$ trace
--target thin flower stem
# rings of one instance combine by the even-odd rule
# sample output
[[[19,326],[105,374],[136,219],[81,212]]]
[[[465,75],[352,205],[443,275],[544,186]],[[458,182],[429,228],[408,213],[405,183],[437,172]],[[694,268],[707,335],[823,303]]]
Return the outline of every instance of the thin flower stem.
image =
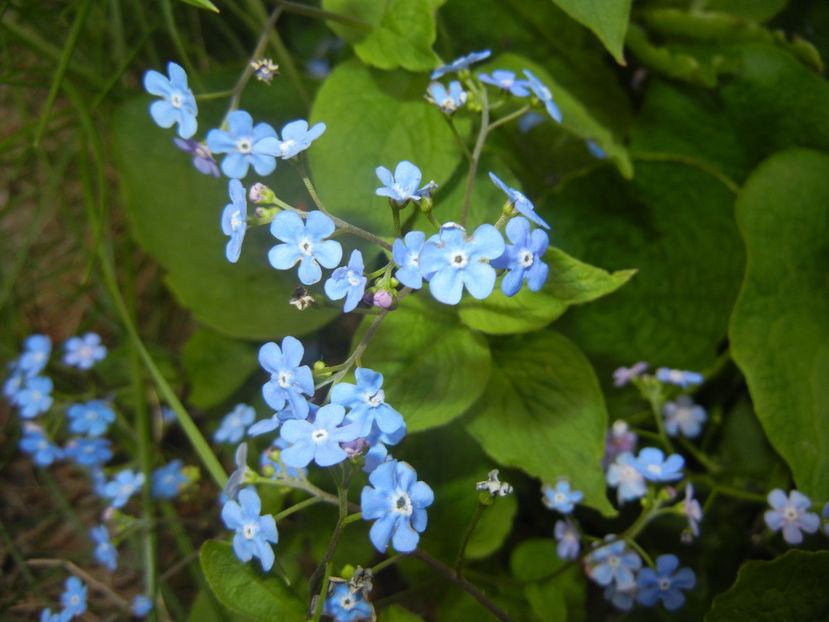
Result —
[[[485,505],[479,502],[471,521],[464,535],[455,564],[455,571],[458,577],[462,577],[462,569],[465,552],[471,537],[484,511],[488,506]]]
[[[129,607],[129,602],[114,591],[107,585],[86,572],[71,562],[66,560],[47,558],[35,558],[27,560],[27,564],[31,566],[45,568],[63,567],[67,571],[81,579],[98,591],[102,593],[114,604],[121,608]]]
[[[243,71],[232,90],[232,95],[228,110],[225,116],[225,119],[229,113],[238,109],[240,99],[242,91],[253,74],[253,68],[251,63],[261,57],[268,43],[268,37],[275,24],[283,10],[282,6],[278,6],[271,14],[260,35],[255,48],[250,58]]]
[[[251,483],[257,485],[263,485],[282,486],[303,491],[315,497],[320,501],[332,505],[339,505],[339,501],[338,497],[319,488],[307,481],[289,477],[278,477],[274,479],[267,478],[256,475],[254,479],[248,480]],[[359,506],[349,502],[348,507],[349,511],[360,512]]]
[[[206,101],[215,99],[219,99],[231,96],[235,94],[235,89],[227,89],[225,90],[212,92],[195,95],[195,99],[199,101]]]
[[[659,396],[651,392],[647,396],[655,422],[656,423],[660,440],[666,450],[674,454],[674,449],[672,444],[665,431],[664,425],[664,421],[662,413],[662,401]]]
[[[347,15],[331,12],[301,3],[292,2],[288,0],[275,0],[276,3],[281,6],[288,12],[294,13],[314,18],[321,19],[343,23],[363,30],[367,32],[373,29],[372,25]]]
[[[317,388],[330,384],[334,384],[340,381],[348,372],[355,362],[362,354],[365,350],[370,340],[376,332],[380,324],[387,314],[385,309],[381,314],[376,317],[357,346],[345,362],[340,365],[340,370],[329,378],[322,382]]]
[[[510,114],[500,118],[490,124],[488,128],[488,132],[490,132],[494,129],[515,119],[518,118],[530,110],[531,106],[530,105],[526,105],[521,108],[517,110]]]
[[[489,107],[486,93],[486,89],[480,89],[480,95],[482,104],[481,119],[481,125],[471,159],[467,179],[461,221],[461,225],[465,227],[467,218],[472,189],[477,171],[477,169],[482,151],[489,129]]]
[[[451,581],[455,583],[474,598],[500,620],[503,622],[513,622],[512,618],[489,599],[473,585],[461,577],[457,576],[451,568],[419,549],[415,549],[410,555],[428,565]]]
[[[399,553],[391,556],[379,563],[369,569],[372,575],[376,575],[382,570],[389,566],[394,564],[406,557],[406,555]]]
[[[648,554],[636,541],[632,539],[627,539],[626,543],[636,550],[645,561],[651,569],[656,567],[652,559]]]
[[[467,146],[464,140],[460,135],[457,129],[451,116],[446,115],[445,117],[454,136],[457,142],[461,148],[468,162],[472,162],[472,155]]]
[[[362,519],[363,517],[362,512],[358,512],[349,515],[344,519],[343,524],[344,526]]]
[[[296,512],[300,511],[305,508],[323,501],[318,495],[313,497],[310,497],[287,508],[274,515],[274,520],[278,522]]]
[[[712,473],[718,473],[722,468],[714,462],[689,441],[683,438],[678,439],[679,444],[699,462],[707,470]]]

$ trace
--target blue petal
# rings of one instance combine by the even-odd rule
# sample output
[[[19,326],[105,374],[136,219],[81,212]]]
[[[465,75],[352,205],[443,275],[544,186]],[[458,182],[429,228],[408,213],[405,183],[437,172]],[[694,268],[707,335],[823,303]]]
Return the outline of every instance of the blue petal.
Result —
[[[453,305],[458,304],[462,297],[464,281],[462,271],[449,266],[447,266],[437,271],[429,283],[430,290],[434,298],[443,303]]]
[[[230,152],[224,158],[221,164],[221,170],[226,176],[236,178],[244,178],[247,173],[249,166],[249,161],[247,157],[237,152]]]
[[[322,467],[327,467],[341,462],[347,457],[347,453],[343,450],[335,443],[331,442],[331,443],[322,444],[317,447],[314,457],[316,464]]]
[[[285,270],[293,268],[298,260],[302,257],[302,253],[297,246],[290,244],[280,244],[271,248],[268,254],[269,263],[276,269]]]
[[[159,100],[152,103],[149,110],[152,118],[157,125],[164,128],[170,128],[179,118],[179,110],[175,108],[166,100]]]
[[[296,244],[305,236],[306,232],[305,225],[302,218],[294,212],[285,210],[279,213],[273,218],[270,227],[270,233],[276,238],[285,242]]]
[[[334,240],[325,240],[325,241],[314,244],[313,251],[314,258],[324,267],[330,269],[338,265],[342,257],[342,247],[340,243]]]
[[[321,240],[330,236],[335,231],[336,227],[334,221],[324,213],[318,210],[314,210],[309,213],[306,219],[306,232],[315,240]],[[340,263],[338,258],[337,263]]]
[[[280,458],[288,466],[296,468],[302,468],[307,466],[314,457],[314,453],[315,449],[312,443],[308,441],[300,441],[289,447],[281,451]],[[286,425],[296,420],[287,421],[283,426],[283,432]]]
[[[494,287],[496,276],[495,270],[489,265],[485,263],[481,263],[471,262],[465,269],[459,272],[463,272],[463,280],[469,293],[476,299],[483,299],[490,295]]]
[[[254,144],[254,152],[261,143],[266,142],[267,147],[272,150],[274,145],[276,145],[277,153],[279,141],[275,130],[268,123],[260,122],[252,129],[251,136],[252,141]]]
[[[220,129],[211,129],[207,134],[206,141],[208,148],[214,153],[220,153],[231,152],[236,149],[236,140],[227,132]]]
[[[226,119],[229,133],[237,137],[249,136],[252,134],[253,124],[251,115],[243,110],[236,110],[228,115]]]
[[[386,550],[394,528],[396,519],[394,515],[390,514],[386,514],[377,520],[372,526],[369,533],[370,540],[377,550],[382,553]]]
[[[172,88],[169,79],[159,72],[154,70],[149,70],[144,74],[143,83],[145,90],[154,95],[164,97],[169,96],[172,91]]]
[[[366,485],[361,492],[361,509],[364,519],[369,520],[378,518],[386,514],[389,510],[389,498],[381,492]]]
[[[415,550],[419,541],[419,534],[413,529],[408,521],[400,520],[394,533],[392,543],[394,549],[402,553],[407,553]]]
[[[300,266],[298,271],[298,275],[301,283],[305,285],[310,285],[316,283],[321,279],[322,273],[318,264],[312,259],[302,255]]]
[[[269,155],[264,155],[255,153],[251,153],[246,157],[258,175],[263,176],[268,175],[274,171],[276,167],[276,161],[274,157]]]

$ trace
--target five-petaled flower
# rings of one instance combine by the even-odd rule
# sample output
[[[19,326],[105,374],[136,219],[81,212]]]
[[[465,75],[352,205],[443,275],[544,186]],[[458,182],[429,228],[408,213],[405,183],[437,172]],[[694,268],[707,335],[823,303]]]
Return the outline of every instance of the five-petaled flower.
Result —
[[[414,289],[418,289],[422,286],[423,276],[420,270],[419,260],[426,238],[425,233],[421,231],[409,231],[403,239],[396,239],[393,244],[392,253],[395,264],[400,267],[394,275],[404,286]]]
[[[238,502],[229,499],[222,507],[221,516],[227,528],[235,531],[233,538],[233,551],[241,561],[246,562],[255,557],[259,557],[263,571],[269,571],[273,565],[275,559],[272,547],[268,543],[276,544],[278,540],[278,535],[273,515],[260,516],[261,508],[260,498],[253,487],[247,487],[238,492]]]
[[[557,553],[560,559],[564,560],[571,559],[575,559],[578,555],[580,548],[580,535],[578,531],[569,519],[555,521],[554,534],[557,543]]]
[[[426,98],[429,102],[435,104],[445,114],[450,115],[460,108],[466,103],[468,95],[466,91],[463,90],[459,81],[455,80],[450,82],[448,90],[443,84],[437,82],[433,82],[428,85]]]
[[[313,141],[320,137],[326,128],[325,123],[321,122],[317,123],[309,129],[307,121],[303,120],[296,120],[284,125],[281,131],[281,141],[279,147],[279,154],[282,159],[289,159],[295,157],[301,152],[307,149]]]
[[[101,339],[99,335],[93,332],[89,332],[81,337],[73,337],[67,340],[64,345],[64,353],[63,360],[64,364],[83,370],[87,370],[91,368],[95,362],[102,360],[106,357],[107,350],[105,346],[101,345]]]
[[[492,172],[488,174],[495,185],[507,194],[509,204],[514,210],[527,218],[539,226],[549,229],[549,225],[536,214],[533,203],[521,192],[508,186],[502,181]]]
[[[163,498],[170,499],[174,498],[183,487],[187,484],[189,480],[182,470],[182,464],[181,460],[174,460],[162,467],[159,467],[153,471],[151,477],[152,481],[151,488],[151,493],[154,498]]]
[[[548,485],[543,485],[541,489],[542,493],[542,502],[547,508],[561,512],[563,514],[569,514],[573,511],[575,504],[579,503],[583,497],[583,492],[576,490],[571,490],[570,482],[565,478],[560,478],[556,483],[555,487]]]
[[[507,245],[504,253],[499,257],[491,261],[492,267],[507,270],[502,280],[501,287],[503,293],[510,297],[518,293],[525,279],[531,292],[538,292],[543,286],[548,276],[548,265],[541,260],[549,243],[549,238],[546,232],[539,229],[531,230],[531,226],[528,220],[522,217],[511,218],[506,227],[506,234],[511,243]]]
[[[285,465],[296,468],[303,468],[313,460],[318,466],[327,467],[343,461],[347,456],[346,451],[339,444],[352,441],[359,437],[360,427],[357,423],[342,425],[346,410],[339,404],[327,404],[318,410],[313,421],[292,419],[285,422],[280,431],[280,437],[292,445],[281,451],[281,458]]]
[[[375,195],[387,197],[399,205],[403,205],[412,200],[417,200],[431,195],[432,190],[436,186],[433,181],[419,189],[418,188],[422,178],[422,174],[419,168],[411,162],[405,160],[398,163],[393,175],[390,170],[382,166],[378,166],[375,170],[376,175],[384,186],[375,190]]]
[[[112,500],[112,507],[119,508],[124,506],[132,495],[139,491],[143,485],[145,480],[144,474],[127,469],[117,472],[113,481],[106,484],[104,488],[104,495]]]
[[[485,224],[478,227],[472,236],[467,236],[464,228],[456,223],[447,223],[442,226],[439,234],[431,237],[426,243],[420,255],[421,273],[432,274],[429,284],[432,295],[438,300],[446,304],[454,305],[461,301],[464,286],[475,299],[484,299],[493,291],[496,275],[495,270],[488,261],[501,256],[505,249],[505,243],[497,229],[493,225]]]
[[[256,415],[255,411],[251,406],[241,403],[236,405],[232,411],[223,417],[219,427],[214,434],[213,438],[215,442],[226,442],[230,444],[238,443],[244,436],[246,427],[250,425],[254,422]]]
[[[690,590],[696,586],[696,577],[694,572],[687,568],[679,568],[679,560],[674,554],[660,555],[656,560],[656,570],[649,568],[643,568],[637,578],[638,591],[636,597],[637,602],[646,606],[654,606],[657,601],[661,600],[666,609],[673,611],[681,607],[685,601],[685,596],[681,590]]]
[[[800,544],[803,540],[803,532],[810,533],[816,533],[820,525],[820,519],[817,513],[808,512],[812,504],[811,499],[797,490],[792,490],[787,497],[782,489],[774,489],[768,495],[768,502],[773,509],[765,511],[764,518],[768,528],[775,532],[782,529],[783,539],[790,544]]]
[[[240,181],[234,178],[229,181],[228,188],[230,202],[224,208],[221,218],[221,226],[223,234],[231,237],[226,244],[226,257],[228,261],[234,263],[238,261],[247,227],[247,207],[246,192]]]
[[[274,268],[282,270],[292,269],[299,261],[298,275],[301,284],[310,285],[318,282],[323,275],[320,266],[330,269],[336,267],[342,257],[342,247],[338,241],[325,239],[333,233],[336,227],[332,219],[319,210],[308,212],[305,222],[296,212],[284,211],[276,215],[270,225],[270,231],[272,235],[283,242],[271,248],[268,254],[268,260]]]
[[[42,429],[35,425],[29,424],[24,428],[24,432],[19,442],[19,446],[22,451],[32,456],[33,462],[39,466],[49,466],[55,461],[63,458],[63,451],[46,437]]]
[[[625,540],[616,540],[593,551],[586,557],[589,567],[588,574],[599,585],[606,586],[613,582],[619,590],[634,586],[635,582],[634,572],[639,570],[642,564],[641,559],[638,554],[628,549]],[[605,540],[614,540],[616,536],[608,533]]]
[[[301,365],[304,349],[300,341],[291,336],[287,336],[283,339],[281,349],[275,342],[269,342],[261,347],[259,353],[259,361],[261,366],[271,374],[271,378],[263,387],[263,396],[268,405],[278,411],[284,407],[286,402],[290,405],[295,417],[304,418],[308,415],[309,407],[308,402],[302,395],[314,396],[314,385],[311,370],[307,365]]]
[[[629,452],[625,451],[618,455],[613,463],[609,465],[606,475],[606,481],[609,486],[617,488],[617,501],[621,503],[643,497],[647,492],[647,485],[643,476],[635,466],[636,458]]]
[[[345,299],[343,312],[351,312],[362,299],[368,279],[363,275],[364,267],[362,255],[359,250],[353,249],[347,266],[338,267],[326,281],[324,287],[326,295],[333,300]]]
[[[659,449],[650,447],[646,447],[641,450],[636,459],[632,460],[632,465],[640,472],[645,479],[655,482],[671,482],[680,480],[683,476],[681,471],[684,466],[684,458],[679,454],[672,454],[666,458],[663,452]]]
[[[510,93],[518,97],[524,97],[529,96],[530,92],[527,87],[527,83],[523,80],[516,80],[516,74],[508,70],[494,70],[491,75],[484,73],[477,75],[482,82],[496,86],[502,90]]]
[[[700,434],[702,424],[707,418],[706,412],[702,406],[696,405],[687,395],[682,395],[677,398],[676,402],[668,401],[663,405],[662,413],[664,417],[664,428],[667,436],[676,436],[680,434],[689,438],[694,438]]]
[[[279,153],[280,142],[275,131],[269,124],[261,122],[254,126],[251,115],[243,110],[236,110],[227,116],[227,131],[220,129],[210,129],[206,138],[208,148],[214,153],[227,153],[221,164],[221,171],[229,177],[242,179],[246,176],[250,165],[258,175],[263,176],[270,174],[277,167],[275,158]]]
[[[394,434],[405,424],[402,415],[385,402],[385,394],[382,388],[383,380],[383,375],[370,369],[358,367],[355,372],[356,385],[345,382],[338,383],[331,390],[331,402],[351,409],[347,415],[347,421],[359,424],[359,436],[368,438],[371,434],[374,426],[381,432],[385,434]]]
[[[67,579],[65,583],[65,591],[61,596],[61,601],[64,608],[63,612],[67,617],[67,619],[80,615],[86,611],[87,605],[87,589],[77,577],[72,576]]]
[[[406,553],[414,551],[419,541],[419,533],[423,532],[427,523],[427,516],[425,508],[431,505],[434,499],[434,493],[426,483],[417,480],[417,473],[408,463],[391,460],[376,467],[369,476],[370,485],[363,488],[361,495],[361,505],[362,515],[365,520],[376,520],[369,532],[370,540],[379,552],[385,552],[390,540],[395,550],[402,553]]]
[[[67,415],[70,420],[69,429],[72,433],[85,434],[95,437],[103,435],[107,430],[110,424],[114,422],[115,418],[115,414],[111,408],[102,400],[91,400],[83,404],[79,403],[71,405],[67,411]]]
[[[46,365],[51,352],[52,343],[49,337],[45,335],[35,334],[26,338],[24,342],[24,349],[17,362],[17,371],[24,373],[27,377],[33,377],[40,373]]]
[[[155,123],[161,127],[168,128],[177,123],[179,137],[186,139],[196,134],[197,122],[196,118],[198,111],[195,98],[187,83],[187,74],[181,66],[173,62],[169,62],[167,67],[169,79],[159,72],[154,70],[148,70],[145,74],[143,80],[144,87],[149,93],[162,97],[162,100],[153,102],[150,106],[150,113]]]
[[[676,385],[686,389],[691,385],[701,384],[705,378],[700,373],[696,372],[661,367],[656,370],[656,376],[661,382]]]

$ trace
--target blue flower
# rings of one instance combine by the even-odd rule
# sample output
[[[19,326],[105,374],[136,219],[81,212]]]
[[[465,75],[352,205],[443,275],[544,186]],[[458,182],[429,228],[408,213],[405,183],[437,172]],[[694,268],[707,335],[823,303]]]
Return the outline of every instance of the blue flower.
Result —
[[[524,68],[523,72],[527,79],[524,83],[545,106],[548,112],[553,119],[559,123],[563,122],[560,110],[554,102],[550,90],[528,70]]]
[[[655,482],[667,482],[678,481],[683,477],[682,472],[684,465],[684,458],[678,454],[673,454],[666,459],[663,452],[656,448],[647,447],[642,449],[632,464],[647,480]]]
[[[491,55],[491,50],[484,50],[479,52],[473,52],[458,58],[449,63],[435,69],[430,76],[430,80],[435,80],[450,72],[457,72],[468,68],[470,64],[486,59]]]
[[[525,133],[529,132],[533,128],[544,123],[545,119],[542,115],[533,111],[528,111],[518,119],[518,127],[520,132]]]
[[[323,614],[333,617],[336,622],[349,622],[361,620],[375,620],[374,610],[371,604],[365,600],[365,595],[363,590],[353,588],[347,583],[338,583],[332,587],[324,604]]]
[[[238,261],[247,226],[247,205],[245,189],[238,179],[231,179],[228,186],[228,191],[231,202],[224,207],[221,218],[221,224],[222,232],[230,238],[226,246],[226,257],[229,262],[234,263]]]
[[[664,383],[673,384],[681,387],[686,390],[689,385],[701,384],[705,378],[700,373],[675,369],[661,367],[656,370],[656,375],[659,380]]]
[[[676,402],[668,401],[663,405],[662,413],[664,417],[664,428],[667,435],[676,437],[679,433],[688,438],[696,438],[700,433],[702,424],[707,418],[706,412],[701,406],[697,405],[687,396],[682,395],[677,398]]]
[[[161,127],[168,128],[178,123],[178,133],[181,138],[187,139],[195,134],[197,127],[196,117],[198,112],[195,98],[187,83],[187,75],[183,68],[174,62],[169,62],[167,68],[169,79],[157,71],[149,70],[144,74],[143,83],[145,90],[154,95],[160,96],[164,99],[155,102],[150,105],[150,113],[155,123]]]
[[[290,444],[281,438],[276,438],[271,447],[263,451],[260,457],[260,470],[264,470],[267,465],[272,468],[273,472],[270,476],[272,480],[277,477],[283,470],[283,466],[279,461],[275,459],[275,454],[278,454]],[[308,471],[304,468],[285,467],[287,477],[299,479],[305,476]]]
[[[583,498],[583,493],[580,491],[571,491],[569,481],[563,478],[558,480],[554,488],[548,485],[542,485],[542,502],[547,508],[561,512],[563,514],[569,514],[573,511],[575,504],[579,503]]]
[[[50,378],[41,376],[37,376],[26,379],[23,388],[19,390],[14,401],[20,407],[20,416],[26,419],[30,419],[41,413],[48,411],[52,404],[53,400],[51,393],[53,389],[53,384]]]
[[[259,353],[259,361],[261,366],[271,374],[271,378],[263,387],[263,396],[268,405],[277,411],[282,409],[286,402],[290,404],[292,410],[297,418],[307,417],[309,409],[308,401],[301,395],[314,396],[314,384],[310,367],[300,364],[305,351],[302,345],[295,337],[287,336],[282,340],[282,349],[273,342],[269,342],[261,347]]]
[[[577,558],[580,548],[580,534],[573,524],[568,520],[559,520],[555,522],[554,535],[557,542],[557,553],[560,559],[565,560],[573,560]]]
[[[90,529],[90,533],[92,540],[96,543],[94,555],[97,560],[111,570],[116,570],[117,551],[110,541],[107,529],[103,524]]]
[[[505,243],[497,229],[492,225],[484,224],[477,228],[473,235],[468,237],[464,228],[454,223],[446,223],[441,228],[439,235],[433,236],[425,245],[420,256],[421,273],[426,274],[433,274],[429,283],[431,293],[438,300],[446,304],[455,305],[461,300],[464,286],[475,299],[484,299],[493,291],[496,275],[495,270],[486,260],[494,259],[502,255],[505,249]]]
[[[418,290],[422,285],[423,276],[420,271],[419,259],[426,239],[425,233],[421,231],[409,231],[402,240],[398,238],[393,243],[392,251],[394,262],[400,269],[395,273],[395,277],[405,286]]]
[[[139,492],[144,483],[145,479],[143,473],[126,469],[117,473],[112,481],[106,484],[104,488],[104,495],[112,500],[112,507],[119,508],[123,507],[132,495]]]
[[[269,175],[276,167],[275,157],[279,154],[279,140],[274,129],[266,123],[259,123],[254,127],[251,115],[244,110],[236,110],[227,116],[228,131],[217,129],[210,129],[206,138],[208,148],[214,153],[227,153],[221,164],[221,171],[229,177],[242,179],[246,176],[250,165],[259,176]]]
[[[161,498],[170,499],[174,498],[183,487],[187,484],[189,480],[182,470],[182,460],[174,460],[162,467],[155,469],[152,473],[151,495],[155,498]]]
[[[51,609],[48,608],[41,611],[40,622],[68,622],[71,618],[71,616],[67,615],[63,612],[52,613]]]
[[[698,523],[702,520],[702,510],[699,501],[693,498],[694,492],[693,486],[690,482],[686,484],[685,497],[680,505],[680,509],[683,515],[687,517],[688,521],[688,529],[683,532],[682,538],[683,542],[690,542],[693,537],[698,537],[700,532]]]
[[[107,430],[109,426],[115,419],[115,413],[108,407],[106,403],[100,400],[92,400],[82,404],[78,403],[70,406],[66,414],[70,418],[69,430],[74,433],[85,434],[95,437],[103,435]]]
[[[29,377],[37,376],[45,367],[48,361],[51,351],[52,344],[48,336],[36,334],[27,337],[24,343],[24,350],[19,358],[17,366],[17,370],[24,373]]]
[[[382,553],[386,550],[390,540],[395,550],[402,553],[414,552],[419,540],[419,533],[423,532],[427,523],[427,516],[425,508],[431,505],[434,499],[433,490],[423,481],[416,481],[417,475],[414,469],[406,463],[393,460],[384,463],[375,468],[369,476],[370,486],[364,486],[361,495],[361,509],[364,520],[376,520],[369,532],[370,540],[378,551]]]
[[[26,428],[19,444],[20,449],[27,454],[32,456],[34,463],[39,466],[49,466],[55,461],[63,458],[63,451],[46,437],[40,429],[35,426],[31,426]]]
[[[678,609],[685,603],[685,597],[681,590],[689,590],[694,588],[696,584],[696,577],[694,572],[687,568],[679,568],[679,560],[674,554],[660,555],[656,560],[656,570],[649,568],[642,569],[637,578],[638,591],[636,601],[645,606],[653,606],[661,599],[666,609],[672,611]]]
[[[803,540],[803,531],[810,533],[816,533],[820,525],[820,518],[816,513],[808,512],[811,507],[812,503],[810,498],[796,490],[792,490],[787,497],[782,489],[774,489],[768,495],[768,502],[773,509],[765,512],[764,519],[770,530],[776,532],[782,529],[783,539],[790,544],[800,544]]]
[[[346,410],[338,404],[328,404],[319,409],[313,422],[293,419],[285,422],[280,431],[281,438],[293,444],[281,452],[280,456],[285,465],[297,468],[306,467],[312,460],[320,466],[327,467],[341,462],[348,456],[338,443],[352,441],[358,437],[361,428],[355,423],[342,426]]]
[[[630,431],[627,423],[623,420],[617,420],[612,425],[606,434],[605,445],[605,452],[603,460],[605,465],[623,453],[635,451],[638,436],[634,432]]]
[[[68,614],[70,618],[80,615],[86,611],[87,605],[87,589],[77,577],[72,576],[67,579],[65,583],[65,591],[61,596],[61,601],[64,608],[64,612]]]
[[[219,427],[214,434],[213,439],[216,442],[226,442],[230,444],[238,443],[245,436],[245,428],[254,422],[256,415],[255,410],[250,406],[240,403],[235,406],[233,410],[224,417]]]
[[[419,168],[411,162],[404,160],[397,164],[393,176],[390,170],[382,166],[378,166],[375,170],[376,176],[384,186],[375,190],[375,195],[387,197],[401,206],[411,200],[418,200],[430,195],[432,190],[435,186],[433,181],[417,190],[422,178],[422,174]]]
[[[396,446],[406,435],[407,431],[405,421],[398,429],[391,433],[387,433],[381,432],[377,426],[373,426],[370,434],[366,437],[361,437],[368,443],[369,448],[364,457],[365,462],[362,470],[367,473],[371,472],[379,465],[393,458],[388,453],[386,445]]]
[[[638,554],[628,549],[625,541],[619,540],[596,549],[587,556],[587,561],[589,565],[588,574],[595,582],[602,586],[608,586],[613,581],[618,589],[627,589],[635,584],[634,574],[641,566],[641,560]],[[616,537],[613,534],[606,536],[606,540],[612,540]]]
[[[637,468],[635,457],[629,452],[625,451],[618,455],[615,460],[608,468],[606,475],[606,481],[609,486],[617,488],[617,500],[621,503],[643,497],[647,492],[647,485],[643,476]]]
[[[531,226],[528,220],[522,217],[511,218],[506,227],[506,235],[513,244],[507,245],[504,253],[499,257],[491,261],[491,265],[496,268],[509,270],[502,279],[501,288],[506,297],[517,294],[525,279],[531,292],[539,291],[545,283],[548,273],[548,265],[541,260],[549,243],[548,235],[540,229],[531,230]]]
[[[62,360],[64,364],[83,370],[87,370],[91,368],[95,362],[102,360],[106,357],[107,351],[106,347],[102,345],[100,336],[92,332],[88,332],[82,337],[73,337],[67,340],[64,345],[65,352]]]
[[[630,368],[622,367],[617,368],[613,373],[614,385],[616,387],[622,387],[635,378],[639,377],[648,367],[648,363],[643,360],[632,365]]]
[[[467,92],[463,90],[459,81],[451,81],[448,89],[442,84],[438,82],[433,82],[428,85],[426,98],[429,102],[437,105],[442,112],[448,115],[452,114],[466,103],[468,96]]]
[[[227,528],[236,531],[233,538],[233,551],[241,561],[246,562],[255,557],[259,557],[263,571],[269,571],[273,565],[274,559],[274,553],[269,543],[276,544],[278,540],[278,535],[273,515],[260,516],[261,506],[261,501],[253,487],[248,487],[241,490],[238,495],[239,502],[230,499],[223,505],[221,516]]]
[[[495,86],[518,97],[528,97],[530,93],[524,80],[516,80],[516,74],[508,70],[496,70],[492,72],[492,76],[484,73],[477,75],[481,81]]]
[[[367,437],[372,433],[372,427],[375,423],[380,432],[391,434],[397,432],[404,423],[402,415],[394,409],[385,403],[385,394],[381,387],[383,383],[383,375],[370,369],[358,367],[355,372],[356,385],[344,382],[336,384],[332,389],[330,395],[331,403],[340,405],[351,409],[347,416],[348,423],[359,423],[359,432],[358,436]]]
[[[105,463],[112,458],[112,452],[110,448],[111,443],[108,439],[100,438],[90,438],[81,437],[71,439],[67,444],[64,450],[66,457],[74,461],[81,466],[91,466],[100,465]]]
[[[325,282],[324,289],[327,296],[334,301],[345,297],[344,312],[350,312],[356,307],[363,297],[367,281],[366,277],[363,275],[364,269],[362,254],[356,248],[351,254],[348,265],[337,268]]]
[[[527,197],[517,190],[509,187],[497,177],[494,173],[490,171],[489,176],[495,185],[507,194],[510,206],[518,212],[539,226],[549,229],[549,225],[537,215],[532,204]]]
[[[178,148],[193,156],[192,164],[198,172],[204,175],[211,175],[217,178],[221,176],[219,170],[210,150],[206,145],[191,138],[185,140],[174,136],[173,141]]]
[[[322,275],[320,265],[329,269],[336,267],[342,258],[342,248],[339,242],[325,239],[333,233],[336,227],[332,219],[320,211],[316,210],[307,214],[305,221],[296,213],[289,211],[279,212],[271,223],[270,231],[273,236],[284,242],[271,248],[268,254],[268,260],[274,268],[282,270],[291,269],[300,261],[298,273],[299,279],[303,285],[317,284]]]
[[[153,603],[145,594],[137,594],[133,600],[131,608],[134,616],[139,617],[144,617],[153,609]]]
[[[13,362],[8,365],[11,370],[11,374],[4,383],[3,388],[3,393],[11,403],[16,405],[18,396],[24,385],[25,376]]]
[[[322,135],[326,128],[325,123],[321,122],[317,123],[309,129],[307,121],[303,120],[296,120],[284,125],[281,131],[281,135],[282,139],[279,146],[279,154],[282,159],[289,159],[294,157],[309,147],[311,143]]]
[[[619,589],[613,584],[606,586],[603,595],[605,599],[610,601],[618,609],[624,611],[629,611],[634,607],[637,589],[636,584],[629,586],[624,589]]]

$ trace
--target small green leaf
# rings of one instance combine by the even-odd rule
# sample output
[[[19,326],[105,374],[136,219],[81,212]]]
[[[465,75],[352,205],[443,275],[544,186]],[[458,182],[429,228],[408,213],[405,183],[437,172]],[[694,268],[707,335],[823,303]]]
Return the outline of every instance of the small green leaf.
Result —
[[[436,36],[434,9],[430,0],[324,0],[323,6],[326,10],[351,16],[373,26],[372,30],[367,32],[341,23],[329,22],[329,26],[340,36],[353,45],[358,57],[367,64],[386,70],[402,67],[411,71],[427,71],[437,65],[437,59],[431,48]]]
[[[618,63],[624,65],[623,46],[630,13],[631,0],[553,0],[556,4],[573,18],[594,32]]]
[[[319,194],[329,210],[341,218],[381,235],[393,234],[391,210],[386,199],[376,196],[374,191],[380,184],[375,174],[376,167],[381,165],[393,171],[399,161],[410,160],[422,170],[424,183],[432,179],[441,185],[451,176],[459,161],[461,155],[455,139],[441,112],[422,98],[427,84],[427,77],[414,77],[404,72],[387,73],[371,69],[352,59],[337,66],[319,89],[312,111],[312,122],[324,121],[328,126],[319,149],[309,150],[309,158]],[[405,220],[412,205],[402,211],[401,217]]]
[[[829,499],[829,382],[829,282],[826,269],[829,243],[829,155],[807,150],[790,150],[773,156],[760,165],[748,179],[736,205],[737,220],[746,245],[748,258],[744,282],[732,315],[729,333],[733,358],[745,375],[758,417],[771,444],[790,466],[799,490],[817,500]]]
[[[573,343],[557,333],[543,331],[510,338],[492,339],[490,344],[493,358],[492,372],[486,390],[477,404],[472,409],[466,428],[481,444],[484,450],[501,464],[517,467],[545,482],[554,482],[559,475],[569,477],[575,488],[584,491],[585,503],[607,514],[615,512],[605,496],[605,482],[600,463],[603,454],[607,415],[602,394],[590,363]]]
[[[190,388],[188,399],[189,403],[198,407],[209,407],[219,404],[233,394],[258,367],[257,350],[250,344],[232,339],[205,328],[199,328],[189,338],[182,349],[182,362]]]
[[[427,293],[405,297],[398,309],[388,314],[375,334],[362,362],[365,366],[384,374],[384,390],[388,403],[404,416],[409,433],[444,424],[465,412],[480,396],[484,389],[490,366],[490,357],[486,340],[461,325],[452,309],[426,299]]]
[[[544,327],[564,313],[570,305],[590,301],[613,292],[624,284],[635,274],[636,270],[622,270],[611,273],[576,260],[557,248],[549,248],[543,257],[549,268],[549,275],[546,283],[540,291],[532,292],[524,285],[517,295],[510,297],[505,296],[497,285],[495,291],[487,299],[479,301],[466,297],[459,306],[459,314],[462,321],[472,328],[490,334],[500,335],[538,330]]]
[[[829,574],[829,552],[809,552],[797,550],[792,550],[771,561],[749,561],[741,567],[734,585],[727,591],[715,597],[711,609],[705,617],[705,622],[798,622],[824,620],[829,619],[829,593],[826,589],[826,578]]]
[[[218,8],[209,0],[180,0],[183,2],[194,6],[212,11],[218,13],[220,12]]]
[[[258,563],[258,559],[250,563],[242,563],[235,555],[230,544],[212,540],[203,543],[200,553],[201,566],[211,590],[222,603],[231,610],[248,616],[258,621],[278,619],[282,622],[301,622],[306,619],[306,608],[302,601],[286,587],[282,580],[272,574],[266,575],[252,565]]]

